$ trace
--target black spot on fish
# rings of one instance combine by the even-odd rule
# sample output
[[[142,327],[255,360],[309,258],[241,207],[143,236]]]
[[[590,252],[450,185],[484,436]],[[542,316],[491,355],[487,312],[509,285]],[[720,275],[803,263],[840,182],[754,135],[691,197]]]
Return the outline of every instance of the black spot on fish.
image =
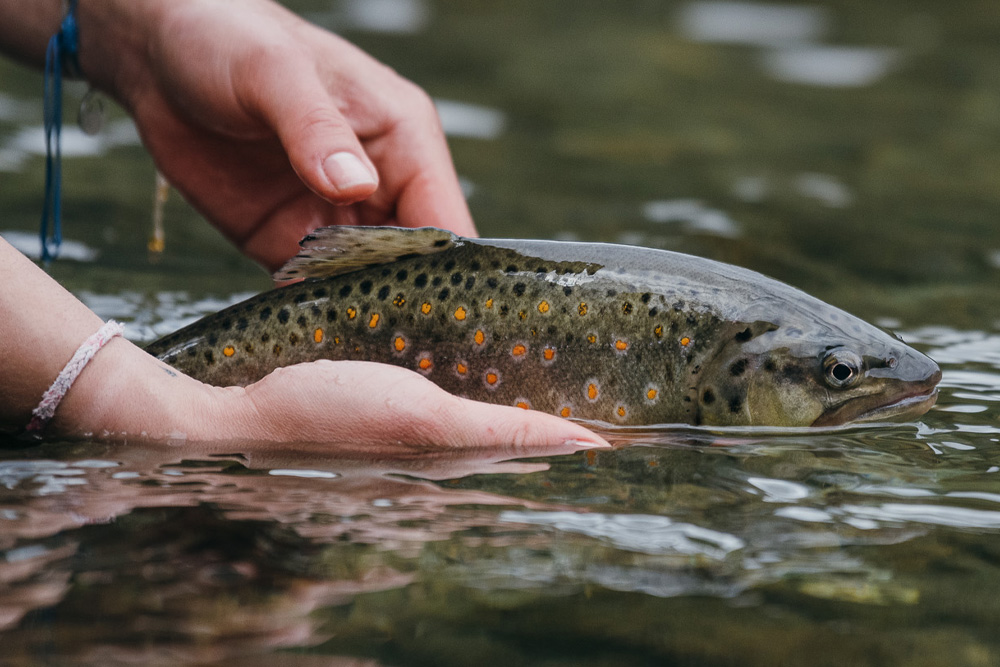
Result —
[[[516,273],[520,270],[519,269],[516,265],[508,265],[505,270],[508,273]]]
[[[260,311],[259,316],[260,321],[265,321],[270,318],[272,314],[272,310],[270,306],[266,306]]]
[[[269,342],[270,338],[270,334],[266,332],[262,334],[260,338],[262,343],[266,343]]]
[[[294,302],[297,304],[301,304],[302,303],[307,299],[307,295],[305,293],[301,292],[297,294],[296,294],[294,298]]]
[[[398,319],[395,317],[390,317],[388,321],[389,326],[391,327],[395,326],[398,322]]]
[[[563,291],[566,296],[570,296],[573,292],[573,288],[569,286],[563,286]]]
[[[414,280],[414,285],[418,288],[422,288],[426,286],[428,279],[427,273],[419,273]]]
[[[345,298],[351,294],[353,288],[352,285],[344,285],[339,291],[338,293],[341,298]]]
[[[289,343],[293,345],[297,344],[299,340],[299,337],[297,333],[293,332],[291,332],[288,336]]]
[[[370,294],[373,287],[373,284],[371,280],[365,280],[360,283],[359,288],[362,294],[366,295]]]
[[[390,290],[389,286],[384,286],[378,291],[378,296],[379,300],[385,300],[389,296]]]
[[[296,321],[299,326],[303,328],[307,328],[308,327],[308,323],[306,318],[302,315],[300,315],[297,319]]]
[[[450,280],[451,284],[456,286],[462,283],[464,277],[459,271],[451,275]]]
[[[228,318],[227,318],[222,321],[221,325],[222,329],[228,331],[232,326],[232,321]]]
[[[420,253],[408,253],[397,256],[396,259],[398,261],[409,260],[420,256]]]
[[[742,408],[743,402],[742,397],[737,394],[732,394],[728,399],[728,406],[731,413],[735,414],[740,412]]]
[[[381,271],[381,275],[384,279],[384,277],[388,277],[391,272],[391,268],[385,268]]]
[[[679,312],[683,310],[685,305],[683,301],[675,301],[672,306],[674,310]]]
[[[327,310],[326,318],[328,322],[334,322],[337,318],[337,311],[331,308]]]
[[[633,311],[633,304],[627,301],[623,303],[623,309],[622,307],[623,314],[627,315],[631,315]]]
[[[314,318],[318,318],[321,314],[322,313],[321,309],[317,306],[313,305],[310,310],[311,314]]]
[[[704,404],[709,405],[713,404],[715,400],[715,395],[712,389],[706,389],[703,393],[702,400]]]
[[[730,366],[730,374],[735,377],[739,377],[745,372],[747,365],[747,359],[739,359]]]
[[[277,317],[280,323],[285,324],[289,321],[290,316],[290,312],[287,308],[283,308],[278,312]]]
[[[477,261],[472,261],[470,265],[470,269],[474,272],[478,272],[481,268],[481,264]]]
[[[794,364],[790,364],[781,369],[781,373],[784,378],[791,382],[802,382],[806,379],[803,369]]]
[[[650,309],[648,313],[650,317],[654,317],[659,313],[658,308],[654,307]]]
[[[467,290],[471,290],[474,286],[476,281],[476,276],[470,275],[465,282],[464,288]]]
[[[548,269],[544,266],[540,266],[536,268],[536,273],[541,274],[547,273]]]
[[[776,371],[777,367],[773,359],[768,358],[763,365],[764,370],[772,373]]]
[[[208,337],[208,343],[213,346],[215,346],[218,342],[218,337],[216,333],[211,333]]]
[[[526,285],[523,283],[516,283],[513,287],[513,292],[516,296],[520,297],[524,295],[526,290]]]
[[[276,356],[281,354],[282,350],[282,346],[276,343],[273,347],[273,352]]]
[[[441,276],[436,276],[432,279],[431,283],[432,287],[438,287],[442,284],[443,280]]]
[[[313,294],[314,298],[318,299],[325,298],[328,294],[327,289],[323,287],[319,287],[313,290]]]
[[[246,330],[249,326],[247,318],[240,317],[236,324],[236,329],[240,331]]]
[[[445,287],[440,291],[439,296],[439,300],[443,301],[447,300],[450,294],[450,292],[449,288]]]
[[[612,289],[608,290],[607,289],[606,295],[609,297],[613,297],[617,295],[617,291]]]
[[[197,350],[193,347],[188,347],[187,352],[188,356],[196,356],[197,352]]]
[[[495,289],[497,288],[498,284],[497,278],[493,278],[491,277],[487,279],[487,284],[490,288]]]
[[[441,248],[447,246],[450,241],[450,239],[438,239],[440,240],[436,240],[433,244],[433,247],[437,248]]]
[[[641,301],[645,304],[648,304],[651,299],[652,294],[648,293],[644,293],[641,297]]]
[[[749,327],[733,336],[735,341],[740,342],[747,342],[753,338],[753,333]]]
[[[448,260],[443,266],[444,271],[449,272],[453,270],[456,264],[455,260],[451,259],[453,260]]]
[[[254,350],[253,344],[247,341],[244,345],[244,350],[248,353],[252,353]]]
[[[396,278],[397,281],[405,281],[408,277],[408,271],[404,269],[397,271]]]
[[[499,310],[500,315],[501,317],[505,317],[508,315],[509,311],[509,306],[506,304],[502,304]]]
[[[567,333],[565,337],[565,341],[568,343],[572,343],[573,342],[575,338],[574,334],[570,333]]]
[[[204,355],[206,362],[210,365],[214,364],[215,361],[214,356],[214,352],[211,350],[207,350]]]

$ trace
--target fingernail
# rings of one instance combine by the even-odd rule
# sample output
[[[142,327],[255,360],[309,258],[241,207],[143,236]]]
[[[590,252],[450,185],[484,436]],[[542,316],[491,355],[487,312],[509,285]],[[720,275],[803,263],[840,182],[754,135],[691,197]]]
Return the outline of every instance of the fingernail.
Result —
[[[612,447],[609,443],[602,441],[592,441],[576,439],[569,439],[562,444],[565,446],[580,449],[609,449]]]
[[[329,156],[324,160],[323,167],[328,178],[337,189],[342,191],[361,186],[377,185],[377,177],[358,157],[349,152],[339,152]]]

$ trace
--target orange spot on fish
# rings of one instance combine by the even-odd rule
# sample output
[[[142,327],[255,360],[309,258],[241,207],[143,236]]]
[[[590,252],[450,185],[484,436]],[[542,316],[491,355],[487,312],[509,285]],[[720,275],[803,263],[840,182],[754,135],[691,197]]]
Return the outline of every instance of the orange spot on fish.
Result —
[[[474,340],[477,345],[483,345],[485,341],[485,333],[481,330],[476,330],[474,336]]]
[[[526,319],[527,315],[526,311],[522,310],[518,313],[518,318],[522,320]]]
[[[596,335],[592,334],[588,334],[587,341],[592,344],[596,343],[597,339]]]
[[[593,450],[587,450],[585,454],[588,466],[595,466],[597,459],[597,452]]]
[[[430,313],[432,309],[432,305],[428,302],[424,302],[421,306],[421,312],[426,315]]]
[[[545,347],[542,353],[544,360],[548,361],[552,361],[555,356],[555,349],[551,347]]]
[[[657,325],[654,329],[654,333],[658,339],[659,338],[662,337],[663,333],[663,326],[661,325]]]
[[[625,341],[620,339],[615,341],[615,346],[616,350],[620,351],[624,351],[628,349],[628,343]]]
[[[486,384],[492,387],[497,385],[500,379],[498,373],[494,371],[487,371],[484,377]]]
[[[407,302],[403,294],[399,292],[396,296],[393,301],[393,305],[398,307],[402,307]]]
[[[488,310],[493,308],[493,300],[494,299],[490,298],[485,302],[485,306]]]
[[[368,326],[371,328],[376,328],[380,319],[380,315],[376,313],[371,316]]]
[[[465,308],[460,306],[455,310],[454,315],[455,319],[461,321],[465,320],[467,316],[467,312]]]
[[[356,309],[352,307],[349,307],[346,312],[347,312],[348,319],[352,320],[356,317],[357,313]]]
[[[468,370],[467,365],[459,361],[456,365],[456,370],[458,374],[463,376],[467,374]]]
[[[515,407],[521,408],[526,410],[530,409],[530,405],[527,401],[522,399],[523,400],[519,400],[515,403]]]
[[[651,460],[647,461],[647,466],[653,468],[658,467],[659,463],[657,460]]]
[[[680,344],[685,347],[689,345],[691,341],[692,340],[688,337],[684,337],[680,339]]]
[[[527,351],[526,347],[522,344],[516,344],[512,349],[512,355],[516,357],[520,357],[524,355]]]
[[[621,405],[619,405],[616,410],[616,414],[621,418],[625,418],[627,414],[627,411],[625,407]]]
[[[581,316],[585,316],[587,314],[588,310],[588,306],[585,302],[581,302],[578,307],[578,311]]]
[[[321,343],[324,338],[324,332],[321,328],[317,328],[314,332],[313,338],[316,343]]]
[[[419,359],[418,364],[419,369],[423,371],[429,371],[433,367],[433,363],[429,357],[423,357]]]
[[[568,406],[564,406],[560,409],[559,413],[561,417],[567,418],[570,417],[571,413],[571,408]]]
[[[230,345],[231,346],[226,346],[223,350],[223,354],[227,357],[232,357],[235,353],[235,349],[234,347]]]
[[[397,352],[401,352],[405,350],[406,346],[406,340],[401,336],[397,336],[394,340],[394,346]]]
[[[545,301],[539,302],[538,308],[539,312],[544,314],[548,312],[550,308],[549,302]]]
[[[597,383],[593,381],[587,384],[586,393],[587,397],[590,401],[594,401],[598,398],[599,394],[599,388]]]
[[[334,339],[334,343],[338,346],[341,342],[341,338],[339,337],[335,337]]]
[[[655,400],[658,395],[658,391],[654,388],[649,388],[646,393],[647,399],[651,401]]]
[[[273,347],[273,353],[276,355],[280,355],[282,351],[282,349],[281,345],[275,344]]]

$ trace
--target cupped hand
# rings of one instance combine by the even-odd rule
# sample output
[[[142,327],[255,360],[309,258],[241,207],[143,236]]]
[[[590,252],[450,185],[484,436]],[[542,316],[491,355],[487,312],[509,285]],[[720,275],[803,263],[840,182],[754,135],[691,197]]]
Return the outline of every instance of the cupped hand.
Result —
[[[475,234],[433,103],[422,90],[342,39],[303,20],[274,3],[257,0],[153,0],[119,7],[147,38],[135,40],[136,57],[129,59],[120,52],[104,57],[107,46],[87,43],[87,18],[81,18],[81,55],[85,74],[120,100],[135,118],[141,136],[163,174],[204,215],[248,255],[272,270],[297,251],[297,242],[315,227],[334,224],[438,226],[466,236]]]
[[[246,389],[226,389],[252,404],[251,430],[266,441],[337,442],[343,450],[356,447],[370,455],[390,455],[448,449],[488,449],[493,456],[501,458],[534,455],[567,453],[581,449],[610,446],[602,439],[580,425],[544,413],[462,399],[448,393],[417,373],[395,366],[370,362],[322,360],[278,369]]]

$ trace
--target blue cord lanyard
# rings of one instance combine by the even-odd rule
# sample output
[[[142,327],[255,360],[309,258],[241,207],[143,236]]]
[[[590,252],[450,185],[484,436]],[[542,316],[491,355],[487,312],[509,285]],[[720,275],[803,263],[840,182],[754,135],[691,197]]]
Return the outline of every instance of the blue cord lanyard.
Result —
[[[62,77],[64,68],[69,76],[79,76],[80,72],[78,57],[79,38],[76,17],[77,0],[69,0],[68,7],[58,32],[50,39],[47,47],[44,77],[44,122],[46,147],[45,196],[40,228],[41,256],[44,263],[57,258],[62,241],[61,216],[61,138],[62,116]],[[50,218],[52,225],[51,237],[49,231]]]

